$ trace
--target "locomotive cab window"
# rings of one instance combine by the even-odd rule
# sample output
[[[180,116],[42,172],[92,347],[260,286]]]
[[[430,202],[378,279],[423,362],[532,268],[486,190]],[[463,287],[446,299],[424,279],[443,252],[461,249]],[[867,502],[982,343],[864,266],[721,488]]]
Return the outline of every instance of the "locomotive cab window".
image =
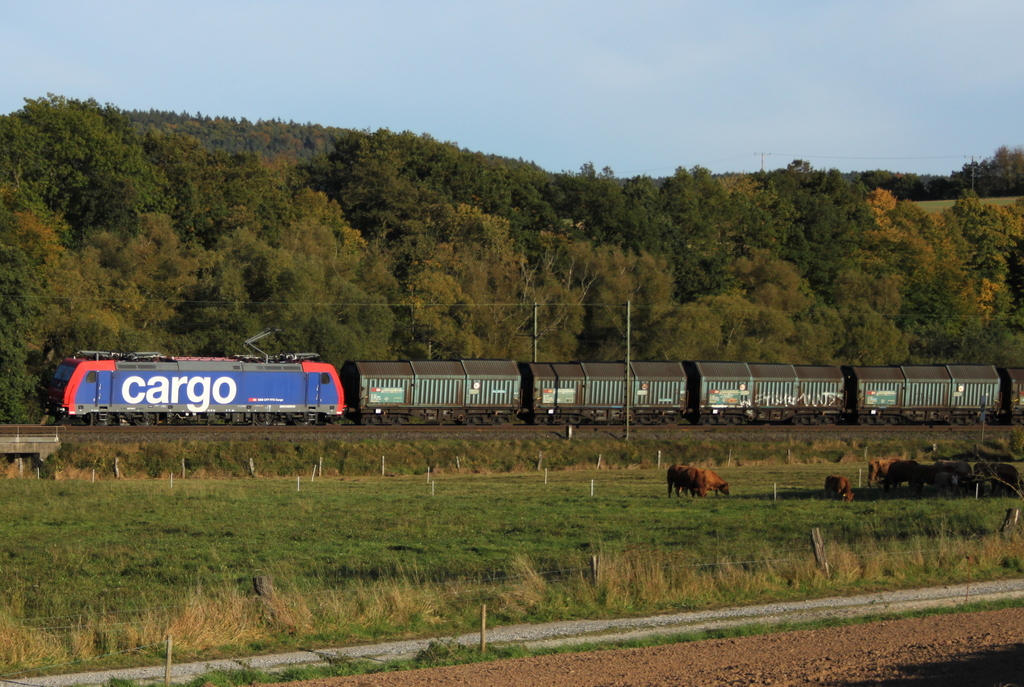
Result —
[[[86,383],[95,383],[97,380],[97,375],[96,371],[89,371],[86,378]]]
[[[321,373],[320,383],[325,385],[330,384],[330,377],[329,373]]]

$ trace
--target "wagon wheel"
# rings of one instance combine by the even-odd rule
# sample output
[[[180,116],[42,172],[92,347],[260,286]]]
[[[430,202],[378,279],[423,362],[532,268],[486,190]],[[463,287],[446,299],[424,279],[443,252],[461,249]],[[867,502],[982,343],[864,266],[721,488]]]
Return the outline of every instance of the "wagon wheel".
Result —
[[[140,413],[135,413],[132,417],[132,424],[139,426],[149,426],[153,424],[153,414],[146,412],[142,412]]]

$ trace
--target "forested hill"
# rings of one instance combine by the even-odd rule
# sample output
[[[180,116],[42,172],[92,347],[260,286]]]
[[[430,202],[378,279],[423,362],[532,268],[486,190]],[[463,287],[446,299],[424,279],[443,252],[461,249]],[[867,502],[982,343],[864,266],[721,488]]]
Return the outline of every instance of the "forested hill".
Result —
[[[906,178],[881,170],[849,179],[798,160],[771,172],[717,176],[697,166],[658,181],[642,176],[623,180],[586,164],[578,173],[550,173],[531,164],[464,150],[421,134],[309,128],[309,160],[283,153],[269,163],[244,142],[258,124],[192,118],[210,143],[155,122],[148,126],[111,105],[48,96],[0,119],[0,422],[38,420],[45,382],[63,356],[82,350],[160,351],[181,356],[244,353],[241,341],[270,326],[282,329],[264,351],[318,351],[324,360],[476,357],[528,359],[532,352],[533,314],[537,311],[541,360],[623,359],[626,301],[631,302],[632,357],[653,360],[724,360],[825,364],[976,363],[1024,366],[1024,204],[987,205],[970,188],[971,180],[1007,190],[1021,183],[1024,149],[1001,148],[976,168],[949,177],[962,190],[952,207],[930,214],[886,185]],[[239,153],[215,142],[232,138],[212,132],[238,128]]]
[[[333,146],[333,142],[345,130],[313,124],[301,124],[276,120],[251,122],[244,118],[212,117],[198,113],[194,115],[153,110],[124,112],[140,134],[155,131],[167,134],[181,134],[195,137],[208,151],[222,150],[229,153],[254,153],[270,162],[282,158],[294,161],[309,161],[316,155],[328,152]]]

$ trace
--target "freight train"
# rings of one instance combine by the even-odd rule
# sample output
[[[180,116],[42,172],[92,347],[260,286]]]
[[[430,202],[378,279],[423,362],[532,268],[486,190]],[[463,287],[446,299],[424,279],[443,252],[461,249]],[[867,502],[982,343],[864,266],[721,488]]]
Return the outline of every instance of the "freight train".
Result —
[[[249,424],[319,424],[345,418],[363,425],[400,425],[412,422],[498,425],[519,421],[542,425],[623,424],[626,420],[639,425],[777,423],[802,424],[836,424],[979,423],[1024,424],[1024,369],[976,365],[831,366],[699,361],[630,361],[628,379],[624,362],[517,363],[511,360],[450,360],[346,361],[339,374],[333,365],[311,361],[313,354],[293,354],[273,358],[182,358],[150,353],[82,352],[60,364],[49,386],[49,412],[60,421],[72,420],[97,425],[170,423],[175,422]]]

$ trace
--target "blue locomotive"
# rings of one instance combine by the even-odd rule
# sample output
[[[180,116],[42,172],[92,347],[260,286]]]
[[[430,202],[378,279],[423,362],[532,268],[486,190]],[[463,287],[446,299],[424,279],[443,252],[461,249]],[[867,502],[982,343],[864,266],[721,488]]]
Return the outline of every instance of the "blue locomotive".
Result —
[[[145,426],[160,422],[188,422],[268,425],[284,422],[295,424],[316,424],[341,417],[345,410],[344,395],[336,369],[331,365],[306,359],[309,353],[262,360],[244,357],[228,358],[169,357],[156,353],[122,353],[83,351],[61,363],[51,381],[48,392],[48,412],[59,420],[75,420],[94,425],[118,425],[124,423]]]

